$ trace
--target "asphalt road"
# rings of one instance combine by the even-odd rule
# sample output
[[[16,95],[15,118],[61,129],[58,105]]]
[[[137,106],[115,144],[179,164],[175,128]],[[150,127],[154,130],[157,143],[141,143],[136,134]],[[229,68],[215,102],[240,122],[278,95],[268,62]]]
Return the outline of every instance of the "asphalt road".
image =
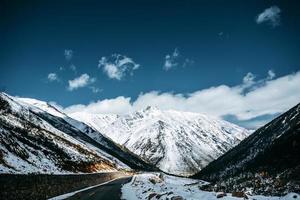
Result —
[[[71,200],[79,200],[77,199],[84,200],[120,200],[121,196],[121,187],[125,184],[131,181],[132,177],[124,177],[126,178],[121,178],[100,186],[93,188],[77,193],[74,195],[66,199]]]

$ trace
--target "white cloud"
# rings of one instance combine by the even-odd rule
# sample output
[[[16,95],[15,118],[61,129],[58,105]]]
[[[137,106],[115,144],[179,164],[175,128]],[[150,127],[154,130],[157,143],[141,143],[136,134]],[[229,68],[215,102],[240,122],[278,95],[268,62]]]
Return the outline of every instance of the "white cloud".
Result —
[[[163,68],[163,69],[167,71],[171,69],[172,68],[176,67],[178,64],[178,58],[180,55],[179,50],[176,48],[175,48],[173,53],[171,55],[167,54],[165,57],[165,62]]]
[[[185,67],[193,64],[194,62],[194,61],[188,58],[183,58],[180,53],[178,49],[179,48],[175,48],[172,54],[167,54],[165,57],[165,59],[163,67],[164,70],[167,71],[171,69],[177,67],[175,66],[180,66]]]
[[[54,81],[58,81],[59,80],[57,74],[55,73],[49,73],[47,77],[49,81],[52,81],[50,82]]]
[[[114,54],[108,58],[106,57],[102,57],[99,61],[98,67],[101,68],[102,68],[103,72],[111,79],[114,79],[119,80],[123,79],[126,75],[128,73],[131,75],[133,75],[133,71],[138,69],[141,66],[132,60],[134,59],[128,57],[124,55],[116,54]]]
[[[91,89],[92,92],[96,94],[97,93],[101,92],[103,90],[101,89],[100,89],[94,86],[90,86],[89,89]]]
[[[276,77],[276,75],[274,71],[270,70],[268,71],[268,75],[267,79],[271,79],[270,80]]]
[[[274,27],[278,26],[280,23],[280,13],[281,11],[279,7],[277,6],[271,6],[271,7],[266,9],[261,13],[257,16],[256,21],[257,24],[266,23],[268,23]]]
[[[140,94],[136,100],[131,103],[131,98],[122,96],[112,99],[100,100],[96,102],[93,102],[88,105],[74,105],[65,109],[67,113],[77,112],[79,111],[95,113],[111,113],[124,114],[136,110],[142,109],[149,105],[156,106],[164,110],[169,109],[202,113],[218,117],[222,117],[228,115],[233,115],[239,120],[250,120],[263,115],[272,115],[283,112],[300,102],[300,72],[288,75],[271,80],[266,78],[256,81],[247,74],[242,84],[232,87],[225,85],[218,86],[196,91],[188,94],[177,94],[166,92],[167,93],[162,93],[155,91]],[[245,92],[245,84],[249,84],[249,80],[255,87],[251,90]],[[249,121],[249,123],[255,123],[250,121]]]
[[[130,103],[130,98],[121,96],[113,99],[108,99],[100,100],[96,102],[93,102],[87,105],[80,104],[74,105],[71,106],[64,109],[65,113],[72,113],[80,111],[92,113],[106,113],[106,114],[110,113],[123,114],[129,111],[131,111],[132,107]]]
[[[95,78],[91,78],[88,74],[82,74],[82,75],[72,80],[69,80],[68,83],[69,83],[68,90],[71,91],[72,91],[79,88],[84,87],[90,84],[95,82],[96,80]]]
[[[249,71],[245,77],[243,77],[243,82],[244,86],[248,87],[253,85],[255,83],[254,79],[256,78],[255,75],[250,72]]]
[[[105,66],[104,64],[103,70],[108,76],[109,78],[114,79],[121,80],[121,77],[122,79],[124,73],[122,69],[118,68],[119,67],[114,64],[106,64]]]
[[[67,49],[65,50],[64,51],[64,55],[66,60],[69,61],[72,59],[73,55],[73,50]]]

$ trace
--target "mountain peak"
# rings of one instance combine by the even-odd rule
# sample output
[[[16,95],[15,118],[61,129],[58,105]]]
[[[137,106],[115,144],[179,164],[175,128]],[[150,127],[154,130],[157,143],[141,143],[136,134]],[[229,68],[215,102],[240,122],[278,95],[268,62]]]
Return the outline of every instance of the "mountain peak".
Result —
[[[151,111],[155,111],[160,110],[157,106],[152,106],[148,105],[144,110],[145,111],[149,111],[147,112]]]
[[[161,110],[154,106],[147,106],[145,109],[138,111],[109,120],[102,118],[76,118],[87,124],[91,124],[99,131],[117,143],[124,146],[148,162],[155,165],[160,169],[165,172],[177,175],[188,176],[196,173],[210,162],[218,157],[237,144],[250,134],[247,130],[225,121],[202,115],[202,114],[178,111],[170,110]]]

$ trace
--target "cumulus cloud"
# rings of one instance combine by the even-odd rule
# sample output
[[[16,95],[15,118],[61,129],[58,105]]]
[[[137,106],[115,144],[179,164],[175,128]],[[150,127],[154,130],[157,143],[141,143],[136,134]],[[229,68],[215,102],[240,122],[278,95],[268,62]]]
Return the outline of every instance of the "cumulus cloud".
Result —
[[[69,61],[72,59],[73,55],[73,50],[67,49],[65,50],[64,51],[64,55],[66,60]]]
[[[142,93],[133,102],[131,98],[122,96],[112,99],[99,100],[88,105],[74,105],[65,109],[66,113],[78,112],[103,113],[111,113],[124,114],[128,112],[145,108],[149,105],[158,107],[164,110],[172,109],[177,110],[202,113],[222,118],[229,115],[233,116],[238,120],[243,121],[248,120],[248,123],[254,128],[262,122],[250,120],[261,116],[278,114],[283,112],[300,102],[300,72],[280,77],[272,80],[267,78],[255,81],[252,73],[245,76],[242,84],[231,87],[226,85],[221,85],[193,92],[188,94],[176,93],[152,91],[147,93]],[[250,82],[254,88],[245,92],[246,84],[248,87]]]
[[[59,81],[58,77],[56,73],[49,73],[47,77],[49,81],[53,82],[54,81]]]
[[[256,23],[258,24],[265,23],[269,23],[272,27],[276,27],[276,26],[280,25],[280,13],[281,11],[279,7],[277,6],[271,6],[271,7],[266,9],[256,17]]]
[[[82,74],[82,75],[72,80],[69,80],[68,83],[69,83],[68,88],[69,91],[72,91],[76,89],[84,87],[95,82],[96,80],[95,78],[91,78],[88,74]]]
[[[108,99],[100,100],[96,102],[93,102],[87,105],[80,104],[74,105],[71,106],[64,109],[65,113],[85,112],[92,113],[103,113],[110,114],[108,113],[123,114],[132,111],[132,106],[130,102],[130,98],[121,96],[113,99]]]
[[[163,67],[164,70],[167,71],[171,69],[177,67],[175,66],[180,66],[185,67],[193,64],[194,62],[194,61],[188,58],[183,58],[180,53],[178,49],[179,48],[175,48],[172,54],[167,54],[165,57],[165,59]]]
[[[133,72],[139,68],[141,66],[140,65],[136,63],[133,59],[128,57],[124,55],[116,54],[114,54],[108,58],[106,57],[102,57],[99,61],[98,68],[102,68],[103,72],[111,79],[121,80],[122,79],[129,73],[131,75],[133,75]]]
[[[246,76],[243,77],[243,86],[246,87],[252,86],[255,82],[254,79],[256,78],[255,75],[250,72],[248,72]]]

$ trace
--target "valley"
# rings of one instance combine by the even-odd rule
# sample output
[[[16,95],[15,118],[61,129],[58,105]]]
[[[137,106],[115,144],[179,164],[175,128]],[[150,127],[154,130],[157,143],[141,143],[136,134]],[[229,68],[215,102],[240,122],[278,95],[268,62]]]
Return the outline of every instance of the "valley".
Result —
[[[0,0],[0,200],[300,200],[300,11],[300,0],[105,0]]]
[[[161,110],[154,107],[150,107],[125,115],[113,115],[82,113],[68,114],[45,102],[33,99],[14,97],[1,92],[0,97],[0,163],[1,195],[7,199],[96,199],[106,198],[112,190],[117,194],[116,198],[133,200],[138,199],[216,199],[220,198],[229,199],[247,198],[262,200],[266,199],[283,200],[299,198],[299,143],[300,105],[296,106],[264,126],[252,133],[246,129],[219,119],[200,114],[170,110]],[[11,188],[16,191],[15,196],[10,193]],[[35,180],[33,184],[25,184],[31,180]],[[17,180],[20,184],[16,185]]]

